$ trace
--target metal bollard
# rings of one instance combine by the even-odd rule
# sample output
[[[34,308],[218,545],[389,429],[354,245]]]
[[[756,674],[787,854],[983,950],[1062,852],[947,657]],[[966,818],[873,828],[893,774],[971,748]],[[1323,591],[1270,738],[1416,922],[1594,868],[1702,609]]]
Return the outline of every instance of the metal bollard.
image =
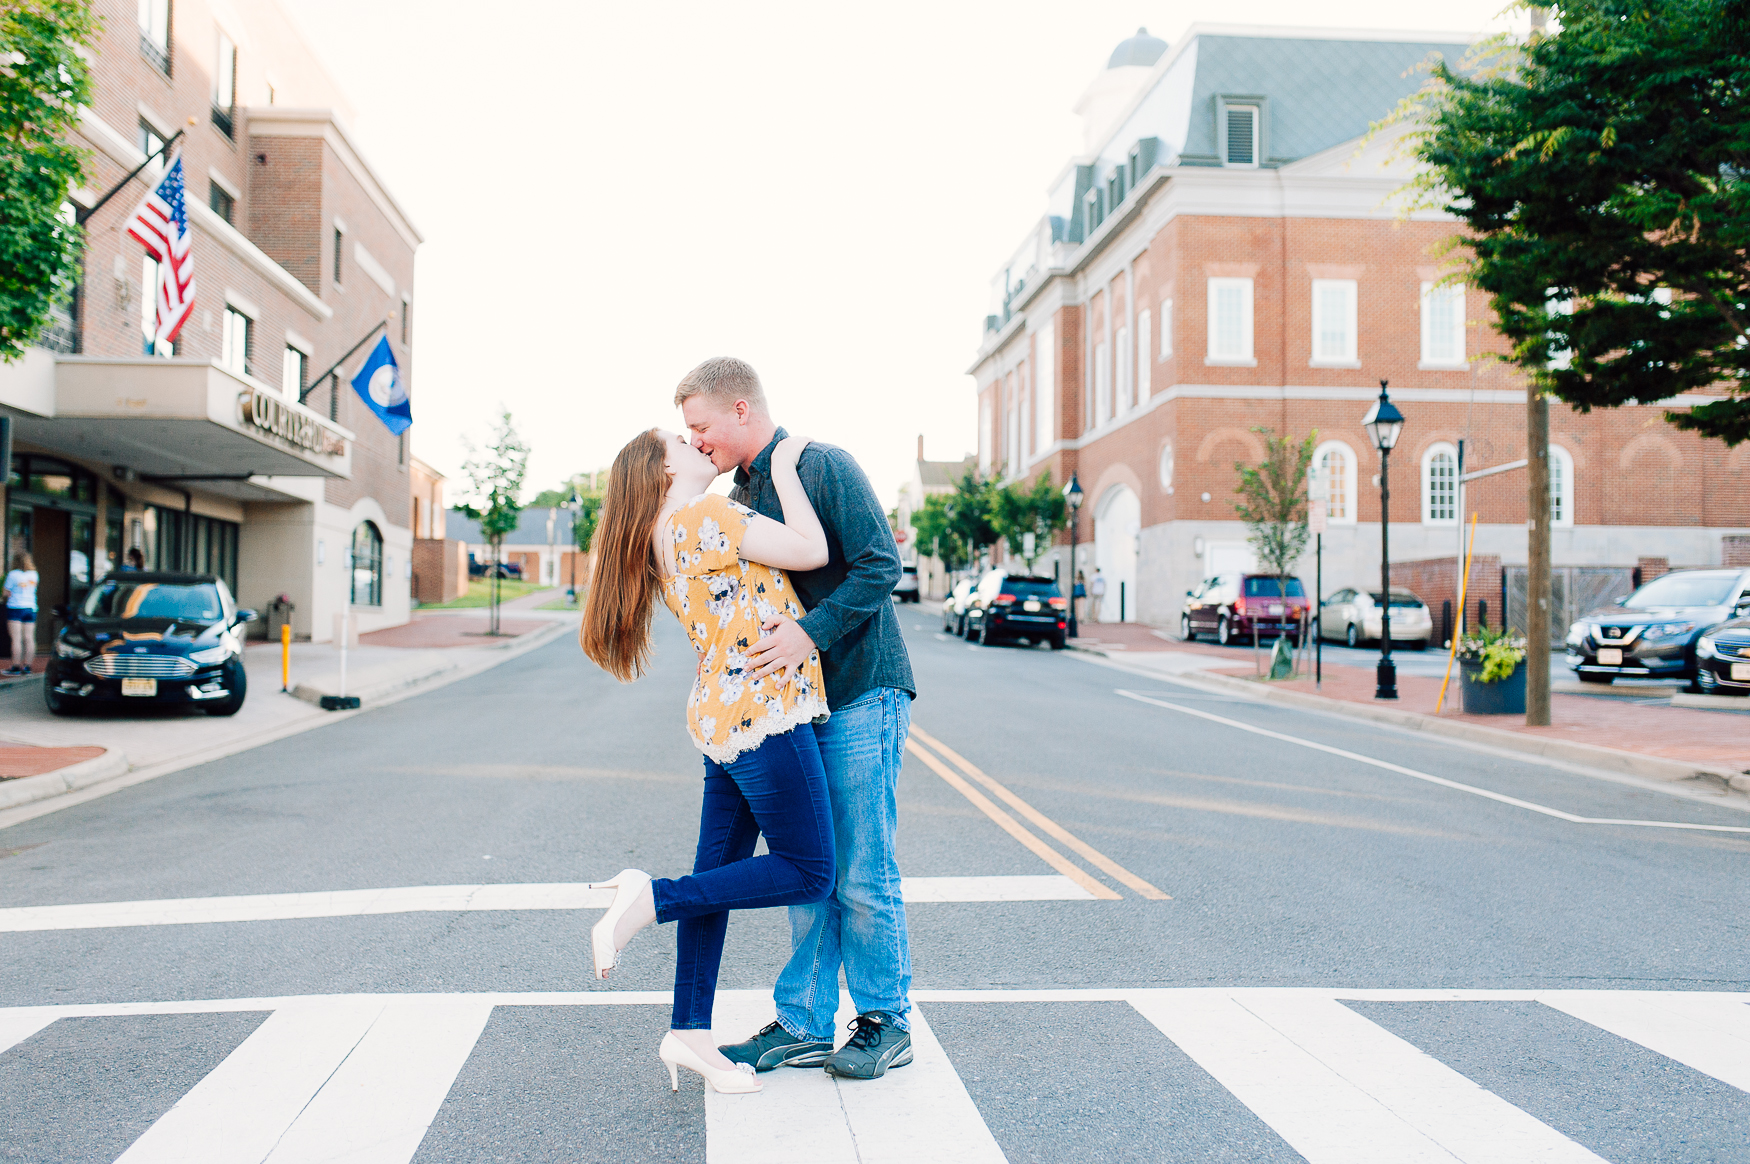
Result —
[[[288,621],[280,626],[280,635],[282,650],[282,692],[289,692],[289,652],[291,641],[291,628]]]

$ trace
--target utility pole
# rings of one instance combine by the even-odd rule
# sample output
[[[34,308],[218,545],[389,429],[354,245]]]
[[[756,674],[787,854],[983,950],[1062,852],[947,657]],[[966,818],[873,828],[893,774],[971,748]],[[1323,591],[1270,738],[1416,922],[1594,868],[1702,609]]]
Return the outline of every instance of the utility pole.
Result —
[[[1527,385],[1528,539],[1527,641],[1526,656],[1526,725],[1545,726],[1550,724],[1551,577],[1550,498],[1548,450],[1549,424],[1548,398],[1533,385]]]

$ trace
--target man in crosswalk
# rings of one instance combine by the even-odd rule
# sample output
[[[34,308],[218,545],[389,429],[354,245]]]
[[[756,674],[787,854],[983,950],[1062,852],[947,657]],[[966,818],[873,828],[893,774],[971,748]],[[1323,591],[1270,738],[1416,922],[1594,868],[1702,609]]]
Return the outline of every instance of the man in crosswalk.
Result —
[[[837,863],[835,894],[820,904],[790,907],[793,952],[774,989],[778,1020],[742,1043],[720,1048],[729,1059],[766,1071],[781,1066],[822,1067],[839,1078],[875,1078],[912,1061],[909,942],[894,845],[897,822],[896,792],[916,684],[890,596],[901,572],[897,546],[882,506],[863,471],[847,451],[816,441],[807,446],[796,469],[827,534],[831,557],[822,569],[788,575],[809,612],[798,620],[775,616],[749,652],[755,679],[783,668],[794,669],[819,649],[830,718],[815,727],[832,803]],[[683,379],[674,397],[697,447],[723,472],[735,472],[733,499],[768,517],[783,518],[770,470],[773,448],[788,434],[771,419],[757,372],[742,360],[723,357],[705,361]],[[849,1041],[833,1051],[840,968],[858,1012]]]

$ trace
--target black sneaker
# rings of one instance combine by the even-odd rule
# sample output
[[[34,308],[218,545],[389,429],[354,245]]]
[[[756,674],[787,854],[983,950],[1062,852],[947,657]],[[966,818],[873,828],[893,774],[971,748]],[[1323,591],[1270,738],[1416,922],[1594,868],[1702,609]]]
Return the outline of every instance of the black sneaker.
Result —
[[[774,1021],[748,1040],[717,1048],[732,1062],[749,1064],[758,1072],[766,1072],[779,1067],[820,1067],[832,1049],[832,1042],[800,1039],[789,1032],[778,1022]]]
[[[907,1065],[914,1059],[910,1034],[891,1025],[891,1017],[879,1011],[857,1016],[851,1026],[853,1033],[845,1045],[825,1058],[823,1066],[826,1072],[840,1078],[871,1079],[882,1077],[888,1069]]]

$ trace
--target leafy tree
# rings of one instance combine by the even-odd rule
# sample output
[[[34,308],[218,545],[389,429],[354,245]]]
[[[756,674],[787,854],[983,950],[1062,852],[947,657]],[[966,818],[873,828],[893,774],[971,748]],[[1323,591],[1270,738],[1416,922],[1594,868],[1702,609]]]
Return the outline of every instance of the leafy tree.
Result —
[[[499,571],[504,537],[517,528],[523,506],[520,502],[530,448],[517,434],[509,411],[505,410],[494,428],[493,440],[482,457],[468,441],[470,456],[462,466],[469,483],[470,503],[457,508],[480,525],[482,535],[492,548],[489,568],[491,596],[489,634],[500,634],[500,586]]]
[[[927,555],[938,558],[950,573],[965,569],[971,560],[967,545],[955,527],[951,497],[935,493],[925,498],[923,506],[912,515],[912,524],[917,533],[919,549]]]
[[[993,526],[1003,537],[1012,553],[1025,558],[1030,573],[1037,558],[1043,555],[1056,532],[1068,526],[1068,507],[1060,490],[1054,486],[1050,471],[1039,474],[1030,487],[1016,481],[997,491],[994,498]],[[1034,535],[1032,555],[1026,555],[1026,536],[1029,532]]]
[[[998,541],[999,536],[994,523],[995,499],[999,489],[993,481],[982,479],[974,468],[967,468],[948,500],[952,529],[965,545],[969,566]]]
[[[1274,435],[1268,427],[1256,427],[1252,430],[1264,437],[1265,459],[1256,466],[1235,462],[1241,481],[1234,491],[1242,496],[1234,508],[1248,528],[1248,539],[1264,571],[1277,577],[1282,594],[1286,598],[1286,581],[1304,552],[1310,536],[1307,520],[1307,480],[1317,437],[1316,431],[1300,441]]]
[[[82,178],[85,152],[66,144],[80,122],[79,108],[92,102],[90,70],[81,51],[92,45],[99,27],[88,0],[8,0],[0,6],[0,359],[13,362],[42,333],[54,304],[68,295],[79,278],[84,232],[61,217],[70,191]]]
[[[1458,261],[1450,274],[1485,289],[1516,363],[1538,388],[1581,410],[1668,399],[1689,389],[1725,386],[1727,398],[1665,415],[1672,424],[1735,444],[1750,437],[1750,13],[1747,0],[1557,0],[1548,6],[1560,30],[1519,44],[1500,37],[1484,46],[1469,72],[1435,64],[1429,82],[1394,115],[1412,126],[1407,143],[1426,168],[1413,187],[1419,206],[1444,208],[1469,228],[1451,244]]]

